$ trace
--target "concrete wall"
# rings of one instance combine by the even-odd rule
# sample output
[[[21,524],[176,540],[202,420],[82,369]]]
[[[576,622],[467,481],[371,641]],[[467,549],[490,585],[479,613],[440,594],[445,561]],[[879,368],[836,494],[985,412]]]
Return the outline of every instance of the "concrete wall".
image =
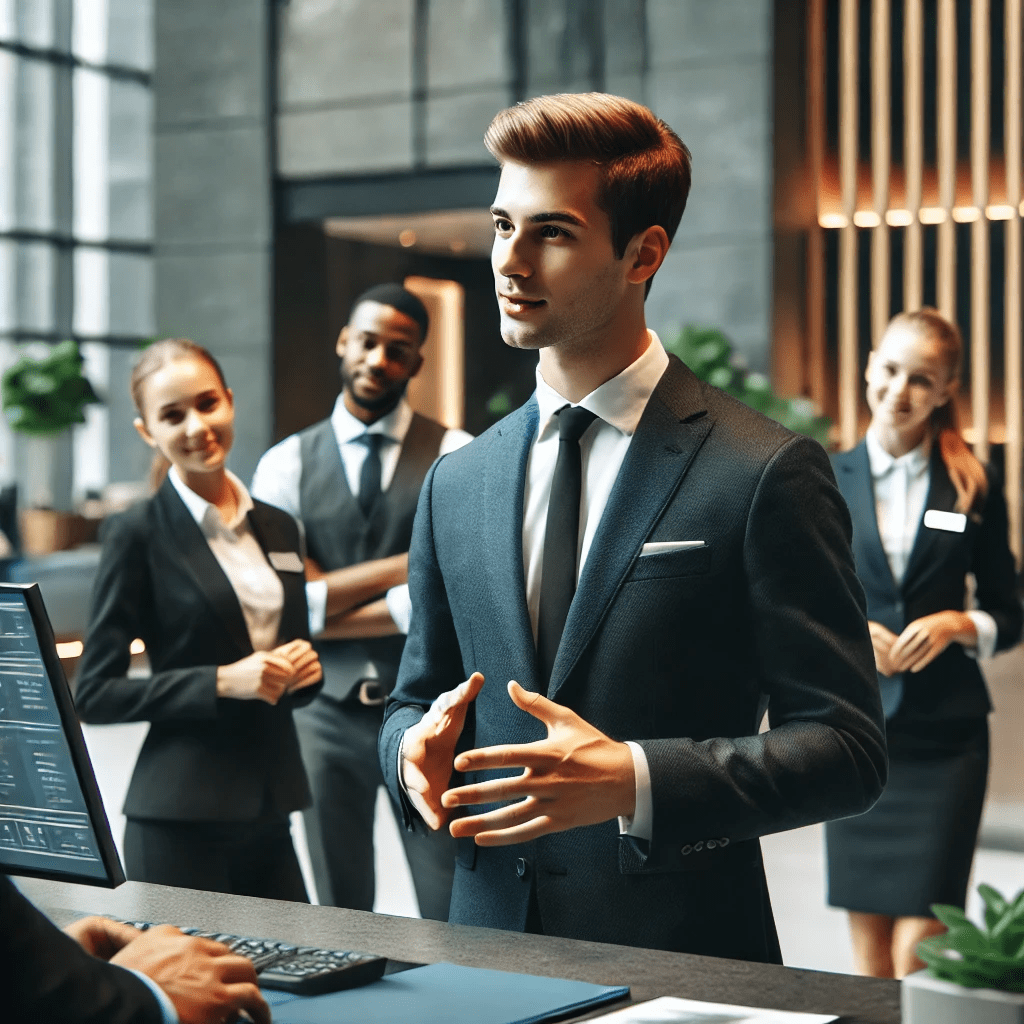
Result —
[[[271,319],[272,174],[269,93],[269,4],[263,0],[157,0],[155,23],[155,150],[154,157],[155,255],[155,319],[158,335],[185,335],[209,347],[219,359],[236,397],[236,439],[230,466],[247,482],[271,435],[272,328]],[[142,464],[149,457],[135,445]]]
[[[481,137],[494,112],[521,97],[555,91],[601,89],[626,95],[649,105],[680,133],[694,155],[694,182],[688,208],[668,262],[657,278],[647,306],[652,327],[669,336],[688,322],[722,325],[755,367],[767,367],[771,316],[771,2],[756,0],[428,0],[291,0],[278,6],[279,63],[277,85],[278,168],[284,179],[345,177],[488,163]]]

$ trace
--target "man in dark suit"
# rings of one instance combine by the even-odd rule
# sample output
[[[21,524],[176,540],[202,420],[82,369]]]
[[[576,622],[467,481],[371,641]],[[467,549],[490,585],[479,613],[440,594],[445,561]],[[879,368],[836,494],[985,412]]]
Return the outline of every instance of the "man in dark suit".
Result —
[[[257,987],[256,973],[250,961],[219,943],[186,935],[166,925],[141,932],[125,924],[96,917],[75,921],[63,934],[15,888],[7,877],[0,875],[0,978],[5,1020],[46,1024],[221,1024],[245,1010],[256,1024],[270,1024],[270,1012]]]
[[[823,450],[698,380],[645,326],[644,298],[682,215],[690,180],[689,153],[672,130],[645,108],[614,96],[539,97],[497,115],[485,140],[503,167],[494,207],[493,268],[505,343],[539,352],[536,396],[469,446],[436,462],[424,483],[410,553],[411,629],[378,747],[390,788],[403,802],[407,825],[448,826],[460,842],[450,917],[455,922],[762,961],[781,959],[757,840],[760,835],[866,810],[880,794],[886,771],[883,724],[863,604],[850,553],[850,522]],[[766,708],[770,729],[758,732]]]

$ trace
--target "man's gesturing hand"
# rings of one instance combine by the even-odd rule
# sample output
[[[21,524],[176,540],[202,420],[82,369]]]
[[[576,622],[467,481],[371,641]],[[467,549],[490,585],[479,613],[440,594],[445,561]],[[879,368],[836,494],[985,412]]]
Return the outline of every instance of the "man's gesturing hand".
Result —
[[[545,834],[603,822],[619,816],[631,816],[635,809],[635,781],[632,754],[626,743],[613,741],[570,710],[522,687],[512,680],[507,687],[514,704],[547,725],[548,738],[528,744],[495,746],[464,752],[455,759],[455,768],[462,772],[487,769],[522,767],[521,775],[455,788],[442,795],[444,808],[507,801],[517,802],[479,815],[454,819],[449,829],[454,837],[473,836],[479,846],[502,846],[531,840]]]
[[[451,780],[455,747],[462,732],[469,706],[479,693],[484,683],[483,675],[475,672],[470,678],[452,690],[442,693],[433,703],[419,723],[406,730],[402,742],[402,778],[410,801],[429,827],[436,831],[444,825],[449,815],[440,801]]]
[[[159,985],[174,1005],[182,1024],[220,1024],[238,1019],[243,1010],[258,1024],[272,1024],[270,1011],[257,986],[256,972],[249,960],[233,953],[228,947],[214,941],[186,935],[167,925],[151,928],[130,942],[111,958],[111,962],[145,974]]]

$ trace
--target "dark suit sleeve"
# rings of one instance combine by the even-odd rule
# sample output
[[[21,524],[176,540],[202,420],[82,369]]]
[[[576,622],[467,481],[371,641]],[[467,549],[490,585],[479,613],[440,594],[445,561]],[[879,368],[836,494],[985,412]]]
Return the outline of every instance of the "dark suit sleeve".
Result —
[[[156,672],[146,677],[128,678],[132,640],[141,637],[150,649],[153,643],[153,607],[157,599],[150,573],[145,523],[137,510],[109,519],[104,531],[102,552],[92,595],[91,614],[77,680],[75,699],[77,709],[83,721],[100,724],[133,721],[188,720],[216,718],[219,709],[216,693],[216,664]]]
[[[144,983],[129,971],[95,958],[55,926],[20,893],[6,876],[0,876],[0,1002],[3,1020],[44,1024],[161,1024],[163,1017],[156,998]]]
[[[398,780],[397,759],[401,738],[406,729],[417,723],[438,695],[464,681],[463,662],[444,583],[434,547],[432,511],[433,480],[439,459],[427,474],[419,497],[409,555],[409,586],[414,610],[403,654],[396,699],[389,701],[380,735],[378,750],[385,782],[393,797],[402,807],[406,827],[413,828],[419,821],[419,817],[408,802]],[[472,735],[472,709],[467,716],[464,739]]]
[[[738,644],[749,630],[762,693],[767,697],[770,730],[751,737],[641,741],[651,770],[654,822],[653,861],[670,848],[711,838],[745,839],[866,811],[880,795],[887,773],[884,726],[861,588],[853,567],[850,518],[822,447],[805,438],[792,438],[780,448],[764,469],[750,506],[743,545],[743,563],[750,602],[745,614],[738,608],[734,632]]]
[[[997,626],[997,650],[1005,650],[1015,645],[1020,639],[1024,617],[1020,599],[1017,594],[1014,558],[1008,543],[1008,520],[1002,480],[994,473],[989,471],[989,486],[982,514],[982,521],[977,531],[972,556],[972,568],[977,583],[976,596],[977,606],[992,616]]]

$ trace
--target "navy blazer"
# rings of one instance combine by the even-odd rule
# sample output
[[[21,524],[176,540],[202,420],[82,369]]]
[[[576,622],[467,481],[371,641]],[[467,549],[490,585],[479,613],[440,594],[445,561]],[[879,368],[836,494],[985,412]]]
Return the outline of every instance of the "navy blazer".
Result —
[[[922,517],[901,584],[895,584],[880,538],[876,515],[874,490],[866,444],[862,441],[856,448],[833,457],[837,483],[851,511],[853,523],[853,549],[857,571],[866,591],[868,619],[879,622],[898,635],[913,620],[939,611],[965,608],[965,576],[975,574],[977,607],[991,614],[997,625],[997,651],[1012,647],[1020,638],[1024,613],[1016,591],[1014,559],[1008,545],[1007,510],[1001,481],[989,470],[989,489],[979,512],[968,517],[963,534],[925,526]],[[938,722],[984,717],[992,708],[978,663],[958,644],[953,644],[920,672],[878,677],[886,717],[899,713],[900,718]],[[925,510],[955,511],[957,496],[938,447],[934,444],[929,465],[930,480]]]
[[[291,712],[314,698],[322,682],[272,706],[262,701],[217,698],[216,669],[254,653],[238,598],[201,530],[168,479],[154,496],[111,518],[104,525],[102,554],[92,596],[91,616],[78,673],[75,700],[79,714],[85,722],[104,723],[147,720],[151,723],[129,787],[123,812],[129,817],[189,821],[248,821],[309,806],[310,795]],[[256,500],[248,520],[263,551],[302,554],[299,527],[290,514]],[[309,636],[304,571],[276,570],[285,589],[278,643]],[[130,644],[137,636],[145,642],[152,675],[129,678]]]
[[[617,740],[638,740],[651,768],[654,833],[651,843],[619,837],[616,821],[555,834],[518,846],[485,848],[460,840],[451,921],[523,930],[533,881],[546,934],[756,960],[779,959],[757,836],[867,809],[880,793],[886,774],[883,723],[863,602],[849,547],[850,522],[823,450],[697,379],[673,356],[637,427],[584,566],[555,663],[548,695]],[[510,703],[507,680],[538,690],[536,654],[525,598],[522,534],[525,469],[538,422],[533,399],[469,445],[437,461],[424,483],[414,528],[409,577],[414,613],[394,697],[379,738],[382,767],[393,797],[402,799],[396,771],[399,739],[437,696],[479,669],[487,679],[467,722],[463,746],[528,742],[543,737],[543,726]],[[706,546],[639,557],[645,541],[703,540]],[[766,706],[772,729],[757,732]],[[408,802],[403,803],[407,826],[417,822]]]
[[[0,874],[0,990],[3,994],[3,1020],[36,1024],[162,1024],[164,1017],[156,998],[145,983],[129,971],[91,956],[75,941],[61,931],[20,893],[6,876]]]

